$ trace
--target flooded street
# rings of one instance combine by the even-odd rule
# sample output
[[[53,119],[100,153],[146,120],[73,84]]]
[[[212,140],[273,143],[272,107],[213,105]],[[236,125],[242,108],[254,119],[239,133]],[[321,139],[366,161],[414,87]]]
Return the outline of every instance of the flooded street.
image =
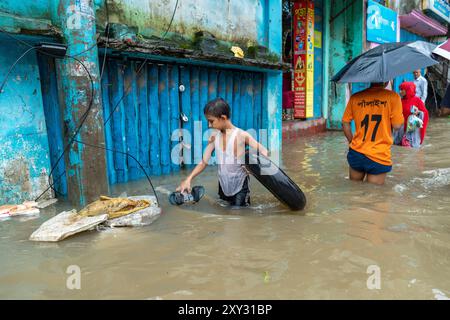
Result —
[[[196,205],[175,207],[168,204],[168,195],[189,172],[152,179],[162,201],[163,215],[149,227],[86,232],[58,243],[36,243],[28,241],[30,234],[49,218],[69,207],[63,201],[43,210],[37,219],[11,219],[0,222],[0,298],[5,299],[443,299],[450,296],[450,130],[450,119],[432,119],[424,145],[420,150],[393,147],[394,166],[383,187],[349,181],[346,154],[348,146],[342,132],[328,132],[294,142],[284,143],[283,168],[306,194],[308,202],[305,210],[299,213],[290,212],[255,180],[251,178],[251,208],[231,210],[218,205],[216,167],[211,167],[194,181],[194,185],[205,185],[206,196]],[[150,193],[146,179],[137,182],[114,186],[114,195],[126,192],[129,196]],[[70,290],[66,288],[67,269],[72,264],[81,268],[81,290]],[[368,290],[368,266],[379,266],[381,289]]]

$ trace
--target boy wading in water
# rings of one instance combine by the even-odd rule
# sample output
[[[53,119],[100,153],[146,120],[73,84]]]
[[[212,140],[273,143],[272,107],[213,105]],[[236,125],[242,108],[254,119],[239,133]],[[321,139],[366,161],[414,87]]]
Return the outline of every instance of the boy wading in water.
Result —
[[[392,91],[385,89],[388,83],[372,83],[370,88],[359,92],[352,95],[348,103],[342,119],[344,134],[348,141],[349,145],[349,150],[347,157],[349,168],[349,179],[356,181],[363,181],[367,178],[367,182],[380,185],[384,184],[387,173],[391,171],[392,167],[391,152],[391,147],[393,143],[392,130],[398,131],[403,125],[402,103],[399,95]],[[356,130],[354,136],[351,129],[351,121],[355,122]]]
[[[223,200],[227,201],[233,206],[245,206],[250,205],[249,175],[244,166],[245,148],[249,146],[259,151],[258,152],[267,157],[268,153],[267,149],[259,143],[248,133],[234,126],[230,119],[230,108],[226,101],[221,98],[217,98],[208,102],[204,109],[204,114],[208,121],[208,126],[217,130],[217,133],[213,134],[209,140],[201,161],[194,169],[190,175],[184,180],[176,190],[180,192],[191,192],[191,181],[206,168],[213,152],[215,150],[218,167],[219,191],[219,197]]]

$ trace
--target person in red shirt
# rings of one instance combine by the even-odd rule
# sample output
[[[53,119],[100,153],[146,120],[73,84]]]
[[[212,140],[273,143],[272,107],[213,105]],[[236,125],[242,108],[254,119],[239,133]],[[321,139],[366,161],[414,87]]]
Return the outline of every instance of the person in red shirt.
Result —
[[[424,115],[423,122],[423,126],[420,130],[420,144],[422,144],[424,140],[429,119],[428,111],[425,106],[423,102],[420,98],[416,96],[416,87],[414,82],[403,82],[399,87],[400,91],[403,112],[404,122],[403,130],[399,130],[396,136],[395,140],[395,144],[401,144],[401,139],[403,135],[406,131],[407,123],[411,108],[414,104]]]

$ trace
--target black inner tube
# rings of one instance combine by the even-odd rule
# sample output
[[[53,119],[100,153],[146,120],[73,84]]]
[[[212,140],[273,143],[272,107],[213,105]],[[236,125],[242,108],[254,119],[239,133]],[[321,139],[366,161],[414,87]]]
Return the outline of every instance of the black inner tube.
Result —
[[[262,184],[280,201],[294,211],[303,210],[306,205],[306,197],[302,191],[295,182],[292,181],[286,173],[272,162],[271,160],[264,156],[253,151],[248,151],[247,149],[245,156],[245,166],[250,173]]]

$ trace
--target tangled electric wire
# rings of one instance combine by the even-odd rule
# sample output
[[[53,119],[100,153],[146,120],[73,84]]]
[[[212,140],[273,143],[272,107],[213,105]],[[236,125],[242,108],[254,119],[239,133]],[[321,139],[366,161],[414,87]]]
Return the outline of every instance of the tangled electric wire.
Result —
[[[86,72],[90,80],[91,87],[90,92],[90,100],[87,109],[80,118],[80,122],[74,131],[60,156],[52,166],[49,176],[49,186],[34,200],[37,201],[51,188],[55,193],[60,193],[54,187],[54,180],[52,183],[51,179],[53,172],[61,160],[72,144],[75,142],[91,147],[110,151],[128,156],[135,160],[144,173],[150,185],[158,203],[159,203],[158,197],[150,178],[141,163],[129,153],[91,144],[77,140],[76,137],[84,124],[92,108],[95,88],[92,76],[89,70],[83,62],[76,57],[94,48],[97,44],[73,55],[69,55],[65,54],[64,57],[54,55],[40,49],[40,46],[34,46],[12,35],[6,31],[0,28],[0,32],[29,47],[10,67],[0,87],[0,95],[8,78],[8,77],[17,63],[27,54],[31,51],[34,50],[45,55],[55,58],[66,58],[73,59],[79,63]],[[102,78],[105,64],[108,46],[110,26],[109,25],[109,13],[107,1],[105,3],[107,16],[106,45],[104,53],[102,69],[100,79]],[[122,100],[128,95],[132,84],[130,83],[124,92],[121,98],[119,99],[104,123],[106,125]],[[179,0],[177,0],[174,8],[170,22],[164,34],[158,43],[155,45],[153,50],[164,40],[171,27],[178,5]],[[136,72],[139,75],[149,58],[146,58]],[[61,178],[65,171],[56,179],[56,180]]]

